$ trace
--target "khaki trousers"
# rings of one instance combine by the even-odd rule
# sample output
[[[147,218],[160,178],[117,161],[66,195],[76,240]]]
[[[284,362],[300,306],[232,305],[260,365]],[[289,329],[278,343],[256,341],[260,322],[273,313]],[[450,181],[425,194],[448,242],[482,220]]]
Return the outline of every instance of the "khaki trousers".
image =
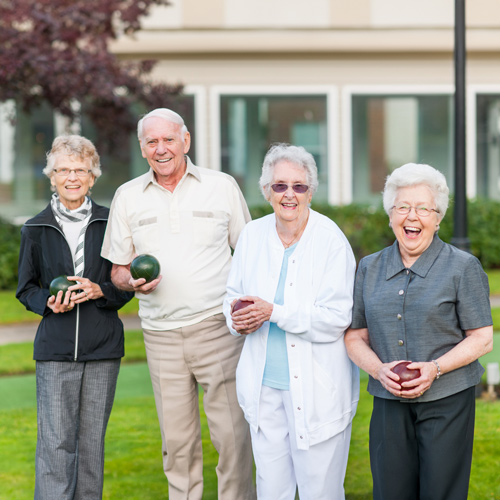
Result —
[[[169,483],[169,500],[201,500],[203,495],[203,477],[201,432],[198,399],[198,383],[204,391],[204,405],[212,442],[220,457],[216,469],[218,480],[218,500],[250,500],[255,498],[253,482],[253,464],[249,428],[237,401],[235,382],[235,372],[244,339],[232,336],[227,329],[223,314],[219,314],[194,325],[168,331],[143,330],[147,357],[154,392],[161,433],[164,471]]]

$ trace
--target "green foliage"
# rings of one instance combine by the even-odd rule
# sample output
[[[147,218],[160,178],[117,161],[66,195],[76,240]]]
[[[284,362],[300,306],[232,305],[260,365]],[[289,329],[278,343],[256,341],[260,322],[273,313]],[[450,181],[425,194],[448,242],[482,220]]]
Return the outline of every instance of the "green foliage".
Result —
[[[376,252],[392,244],[394,240],[394,234],[390,228],[388,216],[382,208],[376,208],[368,206],[355,204],[344,206],[314,205],[312,208],[335,221],[342,230],[350,243],[357,260],[359,261],[362,257]]]
[[[468,219],[469,235],[472,253],[479,258],[482,264],[485,269],[496,268],[500,268],[500,203],[492,200],[476,200],[468,203]]]
[[[0,220],[0,289],[14,289],[17,285],[17,270],[20,241],[20,228],[1,219]]]

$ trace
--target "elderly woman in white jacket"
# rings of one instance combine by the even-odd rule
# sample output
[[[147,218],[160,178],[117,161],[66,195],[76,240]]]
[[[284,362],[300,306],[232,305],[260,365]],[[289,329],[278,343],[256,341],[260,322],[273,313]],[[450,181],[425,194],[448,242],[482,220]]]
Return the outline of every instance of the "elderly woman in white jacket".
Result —
[[[285,144],[275,144],[268,152],[264,161],[260,185],[263,195],[273,208],[275,213],[249,223],[244,229],[237,244],[227,287],[224,310],[229,328],[234,335],[245,335],[246,339],[237,370],[237,386],[238,400],[251,427],[252,443],[257,470],[257,491],[259,500],[294,500],[297,486],[301,500],[344,500],[344,479],[348,456],[352,419],[355,413],[359,395],[358,371],[348,358],[344,343],[344,331],[350,326],[355,261],[350,245],[342,232],[334,222],[309,208],[312,197],[318,186],[317,170],[314,158],[304,148]],[[253,302],[245,308],[237,310],[234,306],[238,299]]]

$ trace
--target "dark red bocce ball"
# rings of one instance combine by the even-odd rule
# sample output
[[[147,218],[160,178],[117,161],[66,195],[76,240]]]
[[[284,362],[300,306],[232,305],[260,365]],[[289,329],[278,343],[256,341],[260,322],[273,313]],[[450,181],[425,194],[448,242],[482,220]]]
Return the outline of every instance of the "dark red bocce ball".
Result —
[[[234,304],[232,308],[232,313],[233,313],[239,310],[247,307],[255,303],[253,301],[249,301],[238,299]]]
[[[421,373],[419,369],[408,369],[407,366],[412,363],[408,361],[397,363],[391,370],[395,373],[400,377],[400,383],[413,380],[420,377]],[[408,390],[408,388],[402,387],[402,390]]]

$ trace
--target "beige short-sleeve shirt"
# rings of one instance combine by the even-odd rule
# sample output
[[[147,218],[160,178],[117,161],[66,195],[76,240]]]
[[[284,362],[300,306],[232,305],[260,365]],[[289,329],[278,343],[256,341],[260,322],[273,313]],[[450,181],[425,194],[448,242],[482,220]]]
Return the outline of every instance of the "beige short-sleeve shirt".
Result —
[[[153,330],[168,330],[194,324],[221,312],[227,278],[231,263],[231,247],[234,248],[240,233],[250,216],[245,200],[235,180],[225,173],[195,166],[187,157],[187,171],[173,193],[157,184],[152,170],[122,185],[116,192],[113,200],[101,254],[105,258],[118,265],[128,265],[136,255],[147,253],[155,256],[160,262],[162,279],[156,290],[149,295],[137,294],[143,328]]]

